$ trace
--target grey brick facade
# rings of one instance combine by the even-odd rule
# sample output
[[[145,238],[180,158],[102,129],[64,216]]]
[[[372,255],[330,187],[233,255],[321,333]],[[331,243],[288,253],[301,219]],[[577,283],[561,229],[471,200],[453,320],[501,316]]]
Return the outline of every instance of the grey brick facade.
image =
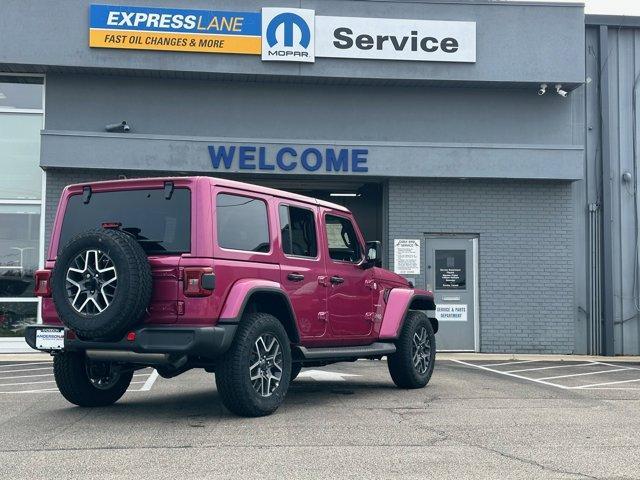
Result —
[[[482,352],[555,353],[574,353],[574,279],[575,211],[570,183],[493,180],[407,180],[389,180],[388,203],[389,245],[393,245],[393,238],[422,238],[425,232],[479,234],[480,347]],[[417,286],[425,286],[425,279],[424,275],[416,278]],[[391,266],[393,266],[393,248],[389,248]]]

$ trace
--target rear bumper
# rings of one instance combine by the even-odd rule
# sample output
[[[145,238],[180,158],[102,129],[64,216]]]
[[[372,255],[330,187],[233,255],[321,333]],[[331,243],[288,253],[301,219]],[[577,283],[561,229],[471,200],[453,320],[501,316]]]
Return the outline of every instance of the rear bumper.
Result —
[[[134,331],[135,339],[131,341],[124,339],[112,342],[92,341],[87,341],[76,338],[69,338],[65,335],[63,351],[112,351],[129,352],[143,354],[165,354],[174,356],[195,356],[207,358],[215,358],[225,353],[230,347],[237,328],[237,324],[224,324],[215,326],[199,327],[142,327]],[[55,327],[39,325],[26,327],[25,340],[31,348],[36,349],[36,330],[44,328],[55,328]]]

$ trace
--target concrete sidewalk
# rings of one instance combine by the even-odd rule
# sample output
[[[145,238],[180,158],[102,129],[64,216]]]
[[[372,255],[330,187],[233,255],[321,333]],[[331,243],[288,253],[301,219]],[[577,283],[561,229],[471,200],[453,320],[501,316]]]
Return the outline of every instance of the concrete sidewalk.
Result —
[[[549,355],[527,354],[504,354],[482,353],[461,353],[441,352],[437,354],[437,360],[488,361],[521,361],[525,360],[534,361],[569,361],[578,362],[599,361],[640,363],[640,356],[619,356],[613,357],[578,355]],[[52,357],[46,353],[34,353],[0,354],[0,362],[15,361],[50,361]]]

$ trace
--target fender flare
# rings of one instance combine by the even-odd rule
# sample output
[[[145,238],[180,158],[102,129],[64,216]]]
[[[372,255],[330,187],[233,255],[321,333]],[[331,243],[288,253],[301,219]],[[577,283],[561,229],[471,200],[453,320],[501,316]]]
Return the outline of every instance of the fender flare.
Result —
[[[219,319],[219,323],[230,323],[237,324],[240,322],[249,302],[256,293],[266,293],[278,295],[282,298],[292,321],[290,327],[295,329],[293,341],[299,341],[299,334],[296,316],[288,296],[279,283],[273,281],[262,279],[243,279],[233,284],[223,303],[223,305]]]
[[[386,302],[386,306],[380,329],[379,339],[393,340],[398,338],[404,319],[409,310],[435,310],[435,305],[433,297],[430,292],[404,288],[394,288],[390,292]],[[435,333],[438,331],[438,321],[434,318],[429,318]]]

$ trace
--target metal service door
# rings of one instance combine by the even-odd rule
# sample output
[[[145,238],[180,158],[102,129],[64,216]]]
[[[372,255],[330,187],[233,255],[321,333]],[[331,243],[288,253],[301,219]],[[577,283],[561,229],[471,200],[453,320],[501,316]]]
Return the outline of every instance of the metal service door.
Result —
[[[436,316],[439,322],[439,331],[436,337],[437,350],[472,351],[478,351],[477,304],[477,238],[447,237],[426,237],[426,263],[427,289],[434,291],[436,306]]]

